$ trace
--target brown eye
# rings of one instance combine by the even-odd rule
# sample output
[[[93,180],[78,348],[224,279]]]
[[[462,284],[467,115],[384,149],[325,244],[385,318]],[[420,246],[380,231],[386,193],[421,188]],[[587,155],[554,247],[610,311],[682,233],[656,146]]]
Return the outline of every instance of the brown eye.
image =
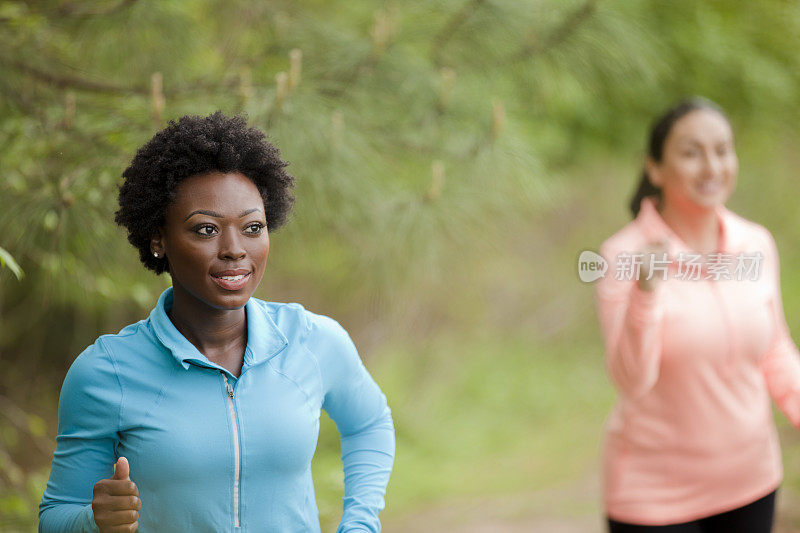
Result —
[[[246,229],[245,233],[247,233],[253,235],[257,235],[263,232],[264,227],[262,224],[258,223],[254,223],[247,226]]]
[[[203,236],[212,236],[216,234],[216,228],[212,225],[205,224],[207,225],[202,225],[195,228],[195,232]]]

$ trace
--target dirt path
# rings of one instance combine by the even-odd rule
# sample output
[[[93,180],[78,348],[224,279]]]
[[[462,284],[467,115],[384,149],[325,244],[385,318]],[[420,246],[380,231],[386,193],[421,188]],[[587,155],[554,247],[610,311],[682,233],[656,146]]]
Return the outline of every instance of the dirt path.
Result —
[[[592,473],[584,478],[556,488],[502,497],[450,501],[436,505],[407,517],[384,522],[383,533],[439,532],[456,533],[517,533],[524,532],[567,533],[599,533],[603,531],[598,508],[599,483],[597,473]]]
[[[553,533],[606,533],[599,508],[599,477],[597,472],[591,472],[581,479],[560,487],[503,497],[456,500],[440,503],[409,516],[384,521],[383,533],[526,533],[532,532]],[[779,493],[777,517],[774,533],[800,533],[800,527],[790,525],[800,523],[800,499],[789,491],[782,489]]]

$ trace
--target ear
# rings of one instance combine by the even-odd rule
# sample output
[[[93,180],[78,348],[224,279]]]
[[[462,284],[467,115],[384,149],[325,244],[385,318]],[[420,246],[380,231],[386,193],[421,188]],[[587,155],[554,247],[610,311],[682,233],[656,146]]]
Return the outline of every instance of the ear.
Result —
[[[655,161],[652,157],[648,156],[645,161],[645,168],[648,179],[652,185],[658,188],[661,188],[663,184],[663,178],[659,164]]]
[[[150,250],[153,255],[158,258],[164,258],[166,254],[166,250],[163,236],[164,233],[162,228],[158,228],[154,234],[151,238],[150,243]]]

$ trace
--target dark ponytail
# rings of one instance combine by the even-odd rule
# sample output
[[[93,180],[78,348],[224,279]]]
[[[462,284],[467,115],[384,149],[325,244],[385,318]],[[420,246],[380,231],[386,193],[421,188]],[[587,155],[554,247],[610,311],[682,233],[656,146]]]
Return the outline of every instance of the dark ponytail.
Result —
[[[654,196],[660,201],[661,197],[661,189],[651,183],[648,177],[646,169],[642,171],[642,172],[638,187],[634,195],[631,200],[629,207],[634,218],[637,216],[641,206],[641,202],[645,197]]]
[[[661,162],[665,141],[673,126],[680,118],[693,111],[701,109],[713,110],[727,119],[726,115],[717,104],[703,97],[695,97],[683,100],[677,103],[658,119],[651,127],[648,146],[648,156],[657,162]],[[654,196],[660,201],[661,197],[661,189],[653,185],[649,179],[645,168],[642,172],[639,184],[629,206],[634,218],[638,215],[642,201],[645,197]]]

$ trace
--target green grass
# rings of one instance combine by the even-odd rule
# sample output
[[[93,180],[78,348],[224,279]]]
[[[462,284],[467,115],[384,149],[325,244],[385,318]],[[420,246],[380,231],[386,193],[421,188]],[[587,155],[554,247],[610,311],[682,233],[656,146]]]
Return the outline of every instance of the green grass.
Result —
[[[508,339],[439,339],[423,350],[397,347],[380,352],[369,364],[370,370],[387,395],[393,411],[397,435],[397,454],[382,519],[389,522],[433,506],[459,500],[502,497],[559,487],[599,467],[599,447],[603,424],[613,403],[614,392],[605,374],[599,340],[564,340],[547,343]],[[314,461],[314,473],[323,531],[334,530],[341,512],[342,476],[334,424],[325,417],[318,451]],[[780,430],[786,474],[782,489],[791,509],[778,516],[782,523],[800,527],[800,514],[790,511],[795,502],[800,501],[800,434],[776,411],[776,422]],[[554,508],[552,513],[569,515],[570,509]]]
[[[408,514],[421,507],[452,499],[530,492],[580,476],[595,465],[603,422],[614,397],[605,377],[598,342],[542,343],[509,339],[440,339],[425,349],[387,349],[376,356],[369,367],[388,397],[393,413],[397,435],[397,457],[386,500],[385,519]],[[335,442],[335,429],[329,420],[324,426],[314,470],[322,524],[334,525],[339,513],[337,497],[342,488],[338,449]]]

